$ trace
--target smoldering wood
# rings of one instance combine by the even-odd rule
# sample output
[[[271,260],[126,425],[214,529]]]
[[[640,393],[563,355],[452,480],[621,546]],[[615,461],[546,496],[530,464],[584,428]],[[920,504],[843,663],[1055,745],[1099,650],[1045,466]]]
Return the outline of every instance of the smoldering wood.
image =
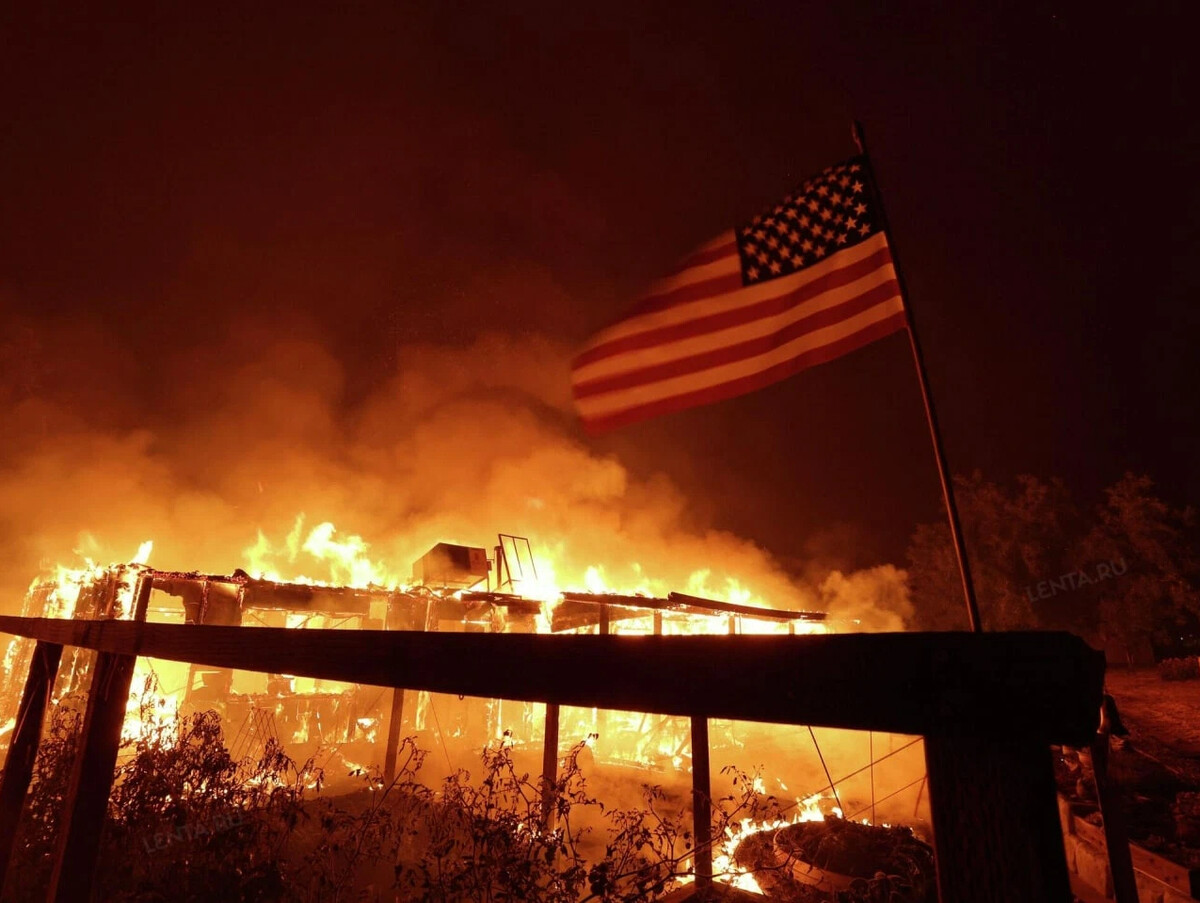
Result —
[[[73,621],[0,616],[0,631],[66,645],[215,666],[460,695],[545,702],[572,706],[936,736],[1022,737],[1039,742],[1081,746],[1089,744],[1098,726],[1104,667],[1103,656],[1075,636],[1064,632],[855,634],[794,636],[597,636],[195,626],[105,621]]]
[[[33,652],[25,685],[16,716],[15,726],[0,782],[0,893],[3,889],[22,814],[43,727],[44,716],[57,674],[63,649],[61,645],[38,641]]]

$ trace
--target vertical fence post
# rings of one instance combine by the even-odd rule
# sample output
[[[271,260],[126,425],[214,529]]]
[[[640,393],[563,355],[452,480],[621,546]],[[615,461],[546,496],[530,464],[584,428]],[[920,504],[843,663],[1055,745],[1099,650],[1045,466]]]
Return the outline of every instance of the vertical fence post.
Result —
[[[708,722],[706,716],[692,716],[691,722],[692,772],[693,794],[693,831],[695,842],[695,854],[694,858],[696,882],[698,890],[711,886],[713,874],[711,824],[711,796]]]
[[[934,834],[939,900],[943,903],[1008,903],[1017,899],[1029,903],[1061,903],[1072,899],[1069,883],[1049,745],[1023,739],[1001,740],[970,737],[925,737],[929,795]]]
[[[134,668],[137,656],[102,652],[96,656],[80,744],[63,804],[60,834],[47,899],[67,903],[90,899],[100,843]],[[138,579],[135,595],[135,620],[144,620],[153,583],[152,577]]]
[[[402,687],[393,688],[390,712],[388,722],[384,769],[384,780],[385,786],[390,786],[395,779],[395,768],[399,747],[399,741],[403,720],[405,701],[405,691]]]
[[[1138,894],[1125,820],[1121,808],[1118,788],[1111,782],[1107,773],[1108,765],[1110,736],[1106,726],[1102,726],[1091,747],[1090,753],[1105,837],[1106,848],[1116,903],[1138,903]]]
[[[2,891],[11,857],[40,740],[45,712],[57,674],[63,646],[38,640],[32,657],[26,681],[16,717],[15,726],[0,782],[0,891]]]
[[[556,795],[555,786],[557,781],[560,719],[560,705],[555,703],[547,703],[544,734],[543,763],[543,826],[548,829],[552,825]]]

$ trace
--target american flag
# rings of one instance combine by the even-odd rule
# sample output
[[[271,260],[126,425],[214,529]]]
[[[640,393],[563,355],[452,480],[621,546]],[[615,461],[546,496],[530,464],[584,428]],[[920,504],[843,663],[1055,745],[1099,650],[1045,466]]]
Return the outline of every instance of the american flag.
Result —
[[[849,352],[906,326],[903,304],[886,237],[867,182],[867,168],[859,156],[816,174],[778,205],[698,249],[674,273],[659,282],[624,318],[597,334],[572,363],[572,390],[583,422],[590,431],[598,431],[747,393]]]

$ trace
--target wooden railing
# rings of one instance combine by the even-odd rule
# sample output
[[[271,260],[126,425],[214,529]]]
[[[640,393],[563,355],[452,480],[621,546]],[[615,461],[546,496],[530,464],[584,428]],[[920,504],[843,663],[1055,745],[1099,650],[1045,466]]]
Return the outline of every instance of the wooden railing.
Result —
[[[43,716],[64,645],[97,650],[81,743],[62,817],[61,835],[48,900],[88,900],[135,658],[145,656],[212,666],[491,698],[546,702],[549,712],[562,705],[686,716],[693,720],[695,788],[707,788],[706,719],[717,718],[924,735],[940,899],[945,903],[988,901],[1071,901],[1049,745],[1087,745],[1096,735],[1102,694],[1104,657],[1068,633],[931,633],[789,636],[619,636],[442,633],[169,625],[122,621],[74,621],[0,616],[0,632],[37,639],[0,788],[0,865],[6,872],[41,732]],[[708,802],[697,790],[698,810]]]

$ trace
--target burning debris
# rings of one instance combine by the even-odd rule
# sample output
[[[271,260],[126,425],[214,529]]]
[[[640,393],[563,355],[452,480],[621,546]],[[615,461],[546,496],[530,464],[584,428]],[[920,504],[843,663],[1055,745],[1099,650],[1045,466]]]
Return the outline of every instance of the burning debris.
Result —
[[[773,899],[810,903],[829,901],[847,903],[886,900],[896,903],[931,903],[937,899],[933,850],[905,827],[874,826],[836,818],[796,823],[750,834],[735,848],[734,861],[752,873],[764,891]]]
[[[441,632],[663,635],[704,634],[797,634],[829,631],[832,625],[823,612],[768,608],[673,591],[662,596],[610,592],[594,578],[587,591],[561,590],[539,573],[528,538],[501,533],[492,549],[439,542],[413,563],[411,583],[377,583],[378,569],[362,567],[364,545],[334,544],[331,527],[319,536],[317,528],[305,543],[342,556],[347,572],[359,575],[353,586],[255,576],[240,568],[227,575],[162,570],[147,566],[148,544],[134,563],[59,571],[53,580],[36,581],[26,597],[23,615],[94,620],[139,620],[186,625]],[[158,703],[130,702],[122,737],[165,736],[162,725],[193,713],[215,711],[228,727],[233,759],[254,761],[269,749],[284,749],[300,761],[323,758],[326,774],[359,774],[380,762],[386,735],[390,751],[401,735],[412,737],[453,775],[471,768],[481,749],[500,741],[534,774],[544,751],[586,739],[578,761],[594,772],[596,790],[621,798],[648,780],[664,785],[674,804],[686,809],[688,773],[692,770],[691,726],[688,718],[555,706],[553,732],[545,703],[461,697],[337,683],[284,674],[266,674],[139,658],[133,686],[157,688]],[[717,765],[776,752],[781,763],[771,779],[784,796],[789,782],[812,785],[811,776],[786,771],[797,757],[793,739],[776,726],[714,720],[707,747]],[[754,878],[765,866],[753,851],[788,843],[807,850],[808,833],[784,832],[785,821],[744,823],[727,837],[715,874],[759,893],[779,877],[780,861],[760,887]],[[865,767],[836,779],[844,793],[874,810],[876,763],[882,783],[901,784],[896,775],[923,766],[919,739],[880,734],[887,745],[861,750],[870,758],[871,788],[860,786]],[[54,699],[83,689],[92,663],[91,655],[74,649],[60,670]],[[5,659],[6,698],[16,700],[31,648],[14,640]],[[828,788],[796,803],[791,822],[822,816],[817,801],[841,801],[822,758]],[[861,860],[891,876],[891,860],[876,856],[878,843],[863,848]],[[844,842],[866,837],[856,825],[844,831],[835,818],[824,831]],[[836,863],[821,853],[803,861],[833,874]],[[860,862],[846,880],[873,879],[874,872]],[[916,887],[916,872],[896,872]],[[920,792],[910,780],[896,794],[914,787],[920,809]],[[887,760],[902,769],[885,776]],[[816,734],[808,733],[820,759]]]

